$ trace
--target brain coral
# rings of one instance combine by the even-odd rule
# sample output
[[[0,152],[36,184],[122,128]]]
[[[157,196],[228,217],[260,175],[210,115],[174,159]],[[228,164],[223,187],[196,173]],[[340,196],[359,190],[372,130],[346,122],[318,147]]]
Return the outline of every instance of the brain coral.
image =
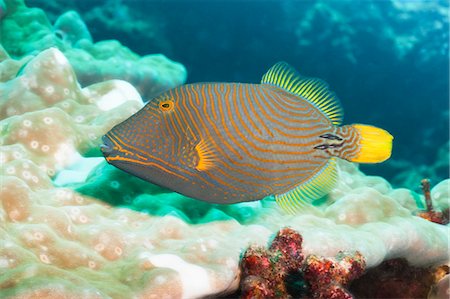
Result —
[[[119,80],[100,83],[81,89],[78,84],[75,73],[64,55],[58,49],[52,48],[42,52],[23,66],[21,72],[15,77],[5,82],[0,82],[0,143],[3,147],[1,160],[4,164],[10,161],[17,161],[18,157],[29,159],[51,176],[59,169],[69,164],[75,153],[84,153],[99,146],[99,137],[116,123],[137,111],[142,105],[142,101],[136,90],[128,83]],[[5,56],[6,60],[0,63],[1,71],[15,65]]]
[[[84,23],[76,12],[71,11],[64,14],[52,25],[42,10],[37,8],[29,8],[25,5],[23,0],[5,0],[5,9],[7,13],[0,23],[0,42],[12,57],[21,57],[39,52],[50,47],[56,47],[62,51],[71,63],[78,77],[79,82],[84,86],[112,79],[122,79],[133,84],[144,98],[150,98],[159,93],[183,83],[186,79],[186,70],[183,65],[172,61],[161,54],[149,55],[141,57],[116,41],[104,41],[93,43],[91,36]],[[0,17],[3,9],[0,2]]]

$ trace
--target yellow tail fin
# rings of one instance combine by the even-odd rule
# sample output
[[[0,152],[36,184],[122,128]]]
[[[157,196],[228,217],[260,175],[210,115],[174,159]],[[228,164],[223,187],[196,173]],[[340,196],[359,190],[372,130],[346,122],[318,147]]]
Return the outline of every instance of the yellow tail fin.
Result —
[[[351,126],[358,131],[360,137],[359,140],[359,152],[355,156],[350,159],[350,161],[360,163],[378,163],[382,162],[386,160],[391,156],[393,136],[385,130],[369,125],[355,124]]]

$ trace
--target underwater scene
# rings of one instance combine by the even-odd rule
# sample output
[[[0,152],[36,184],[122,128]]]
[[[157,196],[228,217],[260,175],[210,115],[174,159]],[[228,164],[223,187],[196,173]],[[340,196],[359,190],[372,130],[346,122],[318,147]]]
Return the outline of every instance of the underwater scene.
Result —
[[[309,0],[183,0],[0,0],[0,299],[189,298],[420,298],[439,299],[450,298],[449,217],[450,195],[449,162],[449,2],[445,0]]]

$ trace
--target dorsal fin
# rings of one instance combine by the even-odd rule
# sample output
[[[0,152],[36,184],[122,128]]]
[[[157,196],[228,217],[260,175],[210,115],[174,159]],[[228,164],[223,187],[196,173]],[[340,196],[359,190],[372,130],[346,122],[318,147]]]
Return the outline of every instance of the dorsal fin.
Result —
[[[276,202],[282,209],[291,214],[295,214],[296,211],[306,208],[307,205],[324,196],[330,192],[336,183],[337,177],[336,158],[331,158],[324,166],[309,179],[305,182],[302,183],[293,189],[283,194],[275,195]]]
[[[343,118],[343,111],[336,95],[328,89],[328,84],[322,80],[315,78],[309,78],[301,76],[298,72],[285,62],[278,62],[265,73],[261,80],[261,84],[267,84],[274,85],[298,96],[312,103],[329,118],[334,125],[341,125]]]

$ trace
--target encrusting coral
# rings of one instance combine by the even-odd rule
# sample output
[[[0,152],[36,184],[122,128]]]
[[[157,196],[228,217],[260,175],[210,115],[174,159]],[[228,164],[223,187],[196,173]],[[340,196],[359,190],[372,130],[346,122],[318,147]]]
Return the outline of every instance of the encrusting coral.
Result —
[[[289,273],[300,270],[304,258],[302,252],[302,239],[301,235],[289,228],[283,228],[277,233],[268,250],[262,247],[258,246],[251,247],[244,253],[241,264],[242,271],[241,286],[242,293],[241,298],[268,298],[287,297],[288,293],[285,282]]]
[[[302,277],[303,283],[307,285],[301,298],[318,298],[323,299],[330,298],[339,299],[354,298],[345,288],[353,280],[361,276],[365,268],[365,261],[360,253],[348,254],[341,252],[334,258],[328,258],[311,255],[304,259],[302,251],[302,236],[290,228],[283,228],[277,233],[268,250],[258,246],[250,247],[244,254],[242,260],[241,298],[289,298],[293,296],[288,292],[287,279],[290,274],[296,273],[298,278]]]
[[[313,255],[307,257],[303,269],[305,280],[309,282],[311,295],[312,298],[323,299],[346,299],[353,298],[352,295],[346,288],[352,281],[360,277],[363,273],[365,269],[365,261],[363,257],[358,251],[353,254],[347,254],[343,252],[339,252],[335,258],[318,257]]]

